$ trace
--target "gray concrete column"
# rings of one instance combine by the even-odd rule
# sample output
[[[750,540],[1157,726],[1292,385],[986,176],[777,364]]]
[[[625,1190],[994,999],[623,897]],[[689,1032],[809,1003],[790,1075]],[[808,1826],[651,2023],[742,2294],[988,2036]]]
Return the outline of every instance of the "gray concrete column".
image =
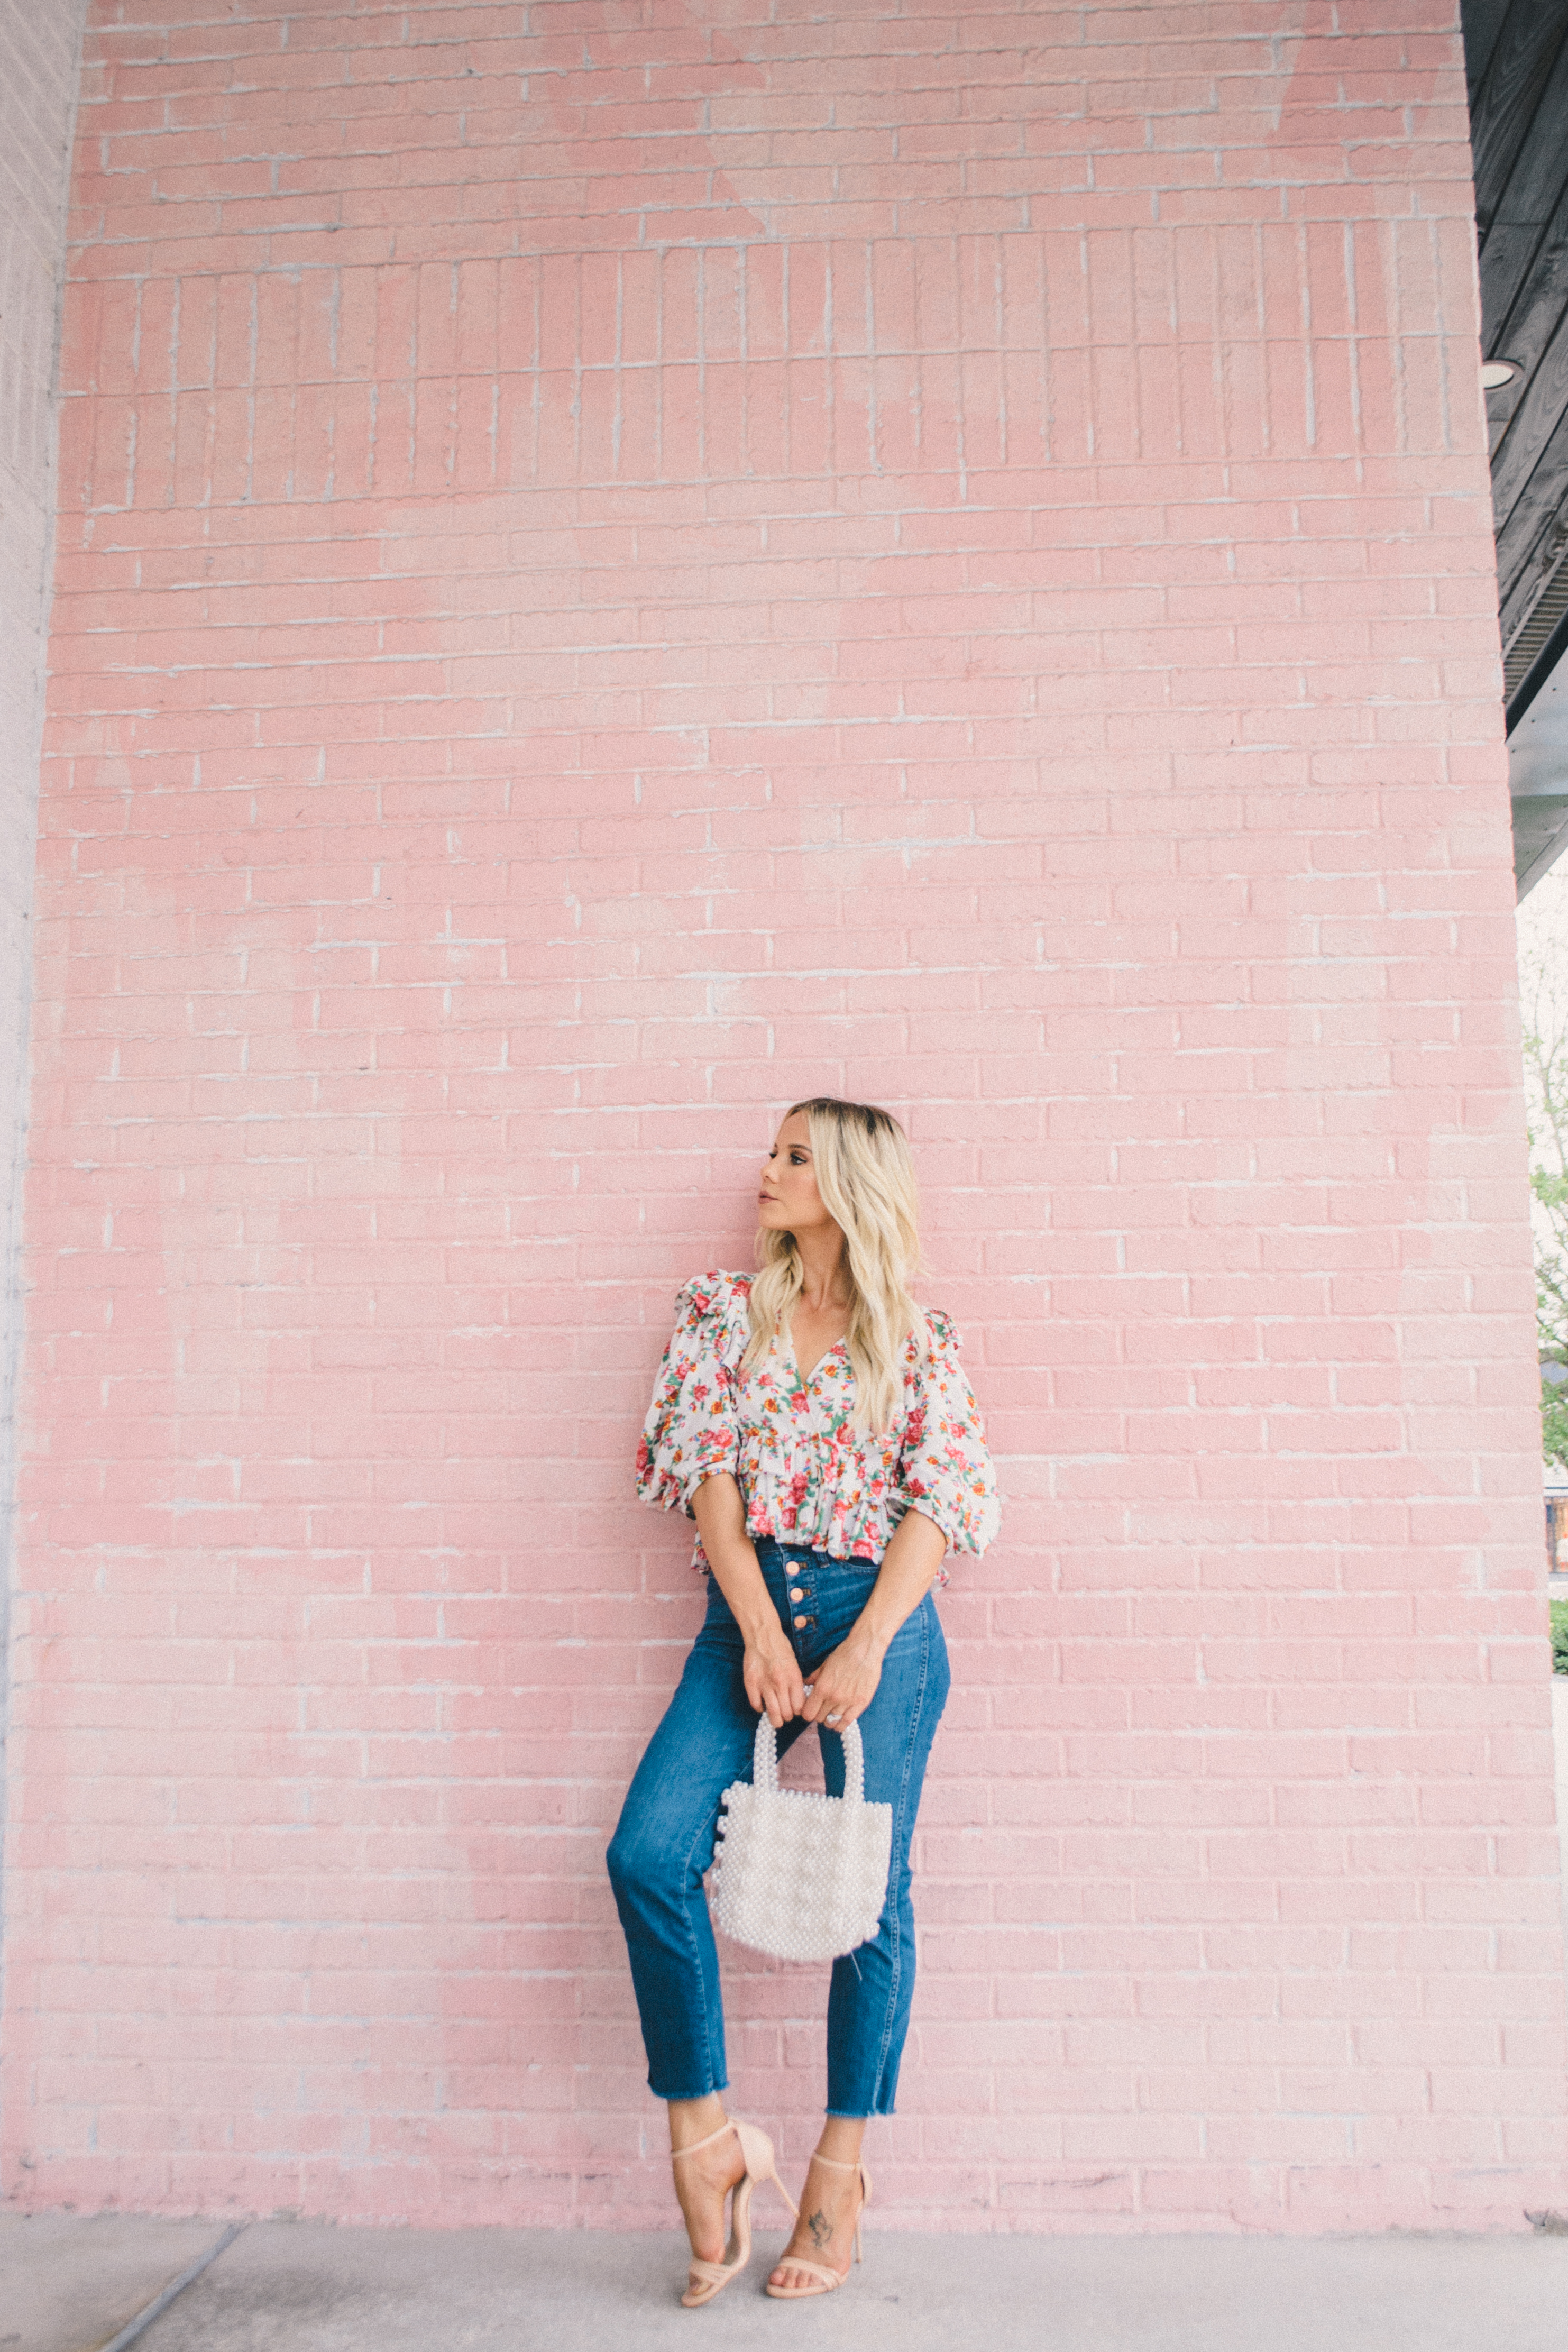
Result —
[[[87,0],[0,0],[0,1498],[5,1509],[4,1573],[0,1577],[0,1794],[4,1793],[4,1743],[7,1710],[16,1375],[21,1331],[17,1255],[26,1139],[33,887],[55,501],[57,373],[69,170]],[[0,1934],[3,1938],[4,1885],[0,1881]]]

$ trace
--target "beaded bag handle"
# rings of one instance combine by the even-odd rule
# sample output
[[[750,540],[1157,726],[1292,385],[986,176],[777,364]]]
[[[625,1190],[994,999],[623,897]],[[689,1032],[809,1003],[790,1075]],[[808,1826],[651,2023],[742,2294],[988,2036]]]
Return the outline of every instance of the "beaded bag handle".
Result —
[[[766,1713],[761,1714],[755,1737],[753,1787],[772,1795],[779,1792],[776,1731]],[[834,1734],[841,1742],[845,1763],[844,1803],[859,1806],[864,1802],[863,1778],[863,1752],[858,1723],[854,1722]]]

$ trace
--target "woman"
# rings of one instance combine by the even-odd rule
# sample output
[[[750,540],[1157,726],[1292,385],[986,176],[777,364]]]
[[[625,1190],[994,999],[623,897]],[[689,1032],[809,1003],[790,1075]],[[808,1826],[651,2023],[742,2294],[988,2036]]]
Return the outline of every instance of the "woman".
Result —
[[[884,1110],[819,1097],[791,1108],[761,1171],[758,1276],[717,1272],[685,1286],[639,1451],[639,1496],[696,1519],[695,1565],[709,1573],[707,1613],[674,1698],[637,1770],[607,1858],[631,1961],[653,2093],[668,2102],[675,2186],[693,2248],[686,2305],[710,2301],[749,2259],[751,2188],[777,2172],[766,2134],[726,2119],[723,2019],[716,1954],[701,1880],[712,1858],[721,1791],[749,1774],[758,1715],[765,1710],[785,1751],[809,1725],[862,1728],[867,1800],[894,1808],[889,1887],[876,1937],[834,1963],[828,2011],[828,2110],[789,2246],[767,2284],[772,2296],[830,2293],[846,2278],[870,2185],[859,2160],[867,2117],[892,2113],[915,1971],[908,1853],[928,1754],[950,1681],[934,1600],[946,1549],[983,1551],[999,1517],[980,1418],[946,1317],[917,1308],[906,1286],[917,1257],[915,1177],[904,1132]],[[821,1743],[829,1793],[843,1792],[843,1751],[839,1738]],[[726,2259],[725,2200],[733,2191],[732,2231]]]

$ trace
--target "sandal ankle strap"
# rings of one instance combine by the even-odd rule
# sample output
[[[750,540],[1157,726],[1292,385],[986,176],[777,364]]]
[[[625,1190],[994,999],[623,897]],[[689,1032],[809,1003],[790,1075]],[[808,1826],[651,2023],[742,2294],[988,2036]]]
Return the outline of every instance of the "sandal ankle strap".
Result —
[[[732,2119],[727,2118],[716,2130],[698,2141],[679,2149],[671,2148],[672,2162],[676,2161],[687,2155],[697,2152],[735,2128]]]

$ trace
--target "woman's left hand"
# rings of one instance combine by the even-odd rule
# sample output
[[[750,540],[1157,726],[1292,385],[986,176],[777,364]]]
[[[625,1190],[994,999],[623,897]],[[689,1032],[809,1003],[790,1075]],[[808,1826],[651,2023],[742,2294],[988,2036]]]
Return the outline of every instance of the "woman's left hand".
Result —
[[[867,1709],[877,1690],[882,1669],[883,1652],[856,1629],[831,1654],[811,1677],[801,1713],[806,1722],[825,1723],[828,1727],[841,1733]]]

